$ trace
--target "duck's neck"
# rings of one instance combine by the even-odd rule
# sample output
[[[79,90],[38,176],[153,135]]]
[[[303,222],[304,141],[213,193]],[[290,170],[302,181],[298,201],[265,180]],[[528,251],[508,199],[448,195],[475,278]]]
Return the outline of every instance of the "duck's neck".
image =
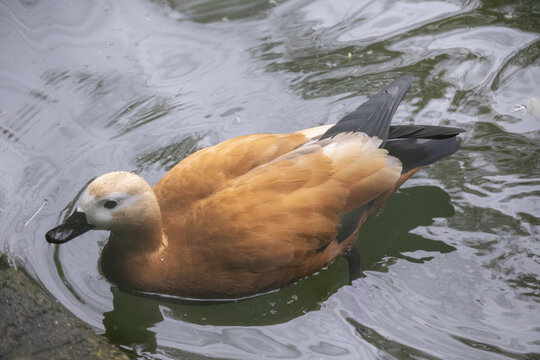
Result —
[[[158,203],[153,194],[152,198],[145,202],[145,208],[141,210],[140,217],[136,223],[131,223],[124,227],[112,229],[109,239],[102,252],[101,259],[101,264],[104,275],[110,280],[120,286],[124,286],[138,291],[141,285],[156,275],[145,270],[155,268],[155,264],[159,262],[167,248],[167,239],[163,232],[161,215]]]
[[[166,238],[163,233],[160,222],[159,225],[151,228],[146,227],[144,228],[133,229],[129,231],[115,232],[111,232],[107,245],[107,249],[119,257],[133,257],[150,255],[164,250],[167,245]]]
[[[137,207],[130,208],[130,213],[137,215],[126,217],[120,222],[120,226],[111,228],[111,236],[109,241],[110,247],[125,253],[136,254],[142,254],[155,252],[167,244],[163,244],[163,233],[161,211],[156,197],[152,190],[150,189],[142,195],[138,203]]]

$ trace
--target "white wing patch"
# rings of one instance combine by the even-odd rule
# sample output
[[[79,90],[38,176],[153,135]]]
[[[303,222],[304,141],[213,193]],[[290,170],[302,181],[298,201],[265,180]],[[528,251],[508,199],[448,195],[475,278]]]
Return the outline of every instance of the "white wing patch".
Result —
[[[383,141],[375,137],[369,137],[363,133],[343,133],[334,136],[328,144],[323,145],[323,154],[335,162],[339,162],[342,158],[350,156],[351,154],[368,153],[376,151],[380,151],[379,147]]]

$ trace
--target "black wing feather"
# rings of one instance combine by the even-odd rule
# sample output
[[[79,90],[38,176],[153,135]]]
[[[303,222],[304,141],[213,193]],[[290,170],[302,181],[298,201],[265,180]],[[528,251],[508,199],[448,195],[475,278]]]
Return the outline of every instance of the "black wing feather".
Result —
[[[403,167],[402,172],[404,173],[416,168],[429,165],[441,159],[451,155],[458,150],[460,143],[460,139],[454,136],[453,137],[428,139],[405,138],[388,140],[384,147],[388,150],[390,155],[398,158],[402,163]]]
[[[384,141],[387,139],[391,120],[399,104],[402,100],[412,84],[414,78],[411,76],[404,76],[394,81],[385,87],[379,92],[355,110],[347,115],[321,136],[320,140],[334,136],[340,133],[351,132],[363,132],[370,136],[376,136]]]
[[[392,156],[399,158],[403,164],[403,172],[422,166],[426,166],[452,154],[459,148],[460,141],[455,137],[464,130],[459,128],[428,125],[401,125],[389,126],[392,118],[399,104],[409,89],[414,79],[412,76],[404,76],[392,82],[354,111],[344,117],[335,125],[322,135],[319,140],[332,137],[340,133],[351,132],[362,132],[370,136],[376,136],[383,140],[381,147],[386,148]]]
[[[435,139],[442,139],[456,136],[460,133],[464,132],[464,130],[459,128],[438,126],[426,125],[398,125],[396,126],[390,126],[389,132],[388,139],[405,138],[413,138],[420,139],[424,138]]]

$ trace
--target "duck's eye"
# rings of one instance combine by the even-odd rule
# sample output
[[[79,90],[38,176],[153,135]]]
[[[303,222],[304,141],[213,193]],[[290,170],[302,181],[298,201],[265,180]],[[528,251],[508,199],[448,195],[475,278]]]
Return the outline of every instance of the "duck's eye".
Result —
[[[107,200],[104,204],[103,206],[108,209],[112,209],[116,207],[118,204],[118,202],[113,200]]]

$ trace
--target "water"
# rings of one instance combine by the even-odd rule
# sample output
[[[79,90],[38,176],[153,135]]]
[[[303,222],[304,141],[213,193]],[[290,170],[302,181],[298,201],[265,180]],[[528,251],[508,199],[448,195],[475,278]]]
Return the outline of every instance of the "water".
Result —
[[[531,359],[540,357],[540,147],[540,5],[534,1],[273,1],[211,0],[187,1],[45,2],[8,0],[0,2],[0,210],[1,248],[14,264],[24,267],[66,308],[134,356],[158,358],[446,359]],[[98,271],[98,256],[108,234],[93,231],[59,248],[45,243],[44,234],[72,211],[78,195],[90,179],[112,170],[136,171],[153,184],[177,162],[195,150],[245,133],[284,132],[334,122],[384,85],[407,72],[418,78],[396,115],[396,123],[442,124],[466,128],[460,152],[418,174],[391,198],[383,213],[364,226],[357,244],[362,263],[362,277],[349,282],[347,262],[341,258],[322,271],[280,291],[238,303],[197,304],[139,297],[118,291]]]

